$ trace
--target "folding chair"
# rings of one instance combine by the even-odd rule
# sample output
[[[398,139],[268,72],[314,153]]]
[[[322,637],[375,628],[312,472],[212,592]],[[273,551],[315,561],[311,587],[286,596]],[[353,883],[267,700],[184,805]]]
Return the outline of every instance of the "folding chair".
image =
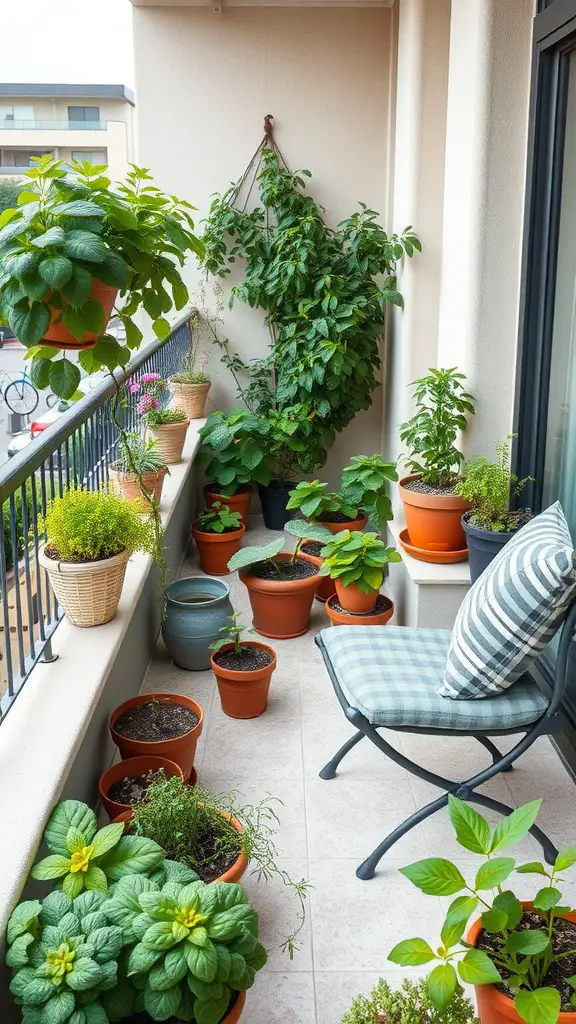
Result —
[[[506,815],[513,809],[475,790],[499,773],[511,770],[515,761],[542,735],[551,735],[558,729],[560,708],[567,682],[570,649],[576,628],[576,600],[569,609],[561,631],[552,693],[547,698],[529,671],[499,696],[470,700],[455,700],[438,695],[450,640],[450,631],[443,630],[382,626],[341,626],[325,629],[315,637],[321,651],[336,694],[347,718],[357,731],[319,773],[322,779],[334,779],[342,759],[366,736],[387,757],[415,776],[444,790],[444,794],[411,815],[388,835],[356,870],[359,879],[371,879],[382,856],[411,829],[447,804],[449,793]],[[449,780],[416,764],[393,747],[377,730],[387,728],[399,732],[444,736],[473,736],[492,755],[493,765],[463,781]],[[542,847],[545,860],[552,865],[557,855],[554,844],[535,824],[529,831]],[[503,754],[489,737],[519,733],[526,733],[511,750]]]

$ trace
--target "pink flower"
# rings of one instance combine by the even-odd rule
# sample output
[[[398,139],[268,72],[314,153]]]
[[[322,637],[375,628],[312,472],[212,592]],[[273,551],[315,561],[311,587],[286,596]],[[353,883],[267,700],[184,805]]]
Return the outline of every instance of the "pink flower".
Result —
[[[129,388],[130,392],[133,394],[137,394],[140,390],[140,383],[135,381],[135,382],[130,383]]]
[[[150,383],[154,381],[158,381],[161,380],[161,375],[158,373],[147,373],[142,376],[141,381],[145,384]]]
[[[150,394],[144,394],[141,398],[137,405],[137,411],[140,415],[144,415],[152,410],[158,410],[160,406],[159,400]]]

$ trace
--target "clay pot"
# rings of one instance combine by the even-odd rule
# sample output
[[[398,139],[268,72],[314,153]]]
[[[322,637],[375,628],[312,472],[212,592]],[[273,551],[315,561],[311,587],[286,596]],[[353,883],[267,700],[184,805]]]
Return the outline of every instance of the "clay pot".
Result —
[[[142,494],[137,474],[122,472],[111,466],[109,470],[110,481],[115,492],[128,499],[137,501],[141,512],[146,513],[150,512],[150,500]],[[162,490],[165,477],[168,472],[167,467],[154,472],[146,472],[141,475],[142,485],[152,494],[156,504],[160,504]]]
[[[267,703],[271,677],[277,665],[276,652],[267,645],[252,641],[242,641],[244,647],[256,648],[267,652],[273,656],[273,660],[262,668],[250,671],[232,671],[217,663],[214,653],[211,658],[211,666],[216,678],[223,712],[230,717],[240,719],[248,719],[257,717],[265,711]],[[235,645],[231,643],[223,646],[217,654],[230,649]]]
[[[335,579],[334,582],[339,605],[350,613],[360,613],[372,611],[375,607],[379,591],[374,590],[367,594],[362,591],[356,583],[351,583],[345,586],[340,579]]]
[[[184,420],[179,422],[158,424],[149,428],[151,435],[157,443],[157,451],[160,456],[167,465],[175,464],[181,461],[183,449],[189,424],[189,420]]]
[[[177,776],[183,779],[183,774],[179,765],[165,758],[145,755],[120,761],[111,766],[108,770],[101,775],[99,782],[99,790],[100,798],[108,816],[112,819],[130,809],[130,805],[117,802],[108,797],[108,792],[113,784],[129,777],[136,778],[150,772],[156,772],[162,769],[167,778]]]
[[[326,527],[332,534],[337,534],[346,530],[355,531],[363,531],[367,523],[367,517],[361,517],[357,519],[349,522],[331,522],[322,520],[318,520],[319,524]]]
[[[207,397],[210,390],[211,384],[193,384],[175,381],[170,377],[169,382],[171,393],[173,397],[172,408],[184,411],[189,420],[203,417]]]
[[[88,332],[79,340],[75,339],[66,326],[63,320],[58,323],[54,322],[62,315],[62,310],[56,309],[48,303],[51,316],[51,322],[44,336],[42,344],[61,349],[72,350],[83,350],[95,347],[98,338],[105,332],[118,292],[117,288],[107,285],[94,277],[89,297],[96,299],[103,309],[106,317],[106,321],[100,334]]]
[[[474,985],[478,1011],[482,1024],[524,1024],[522,1019],[515,1010],[513,1000],[499,991],[493,984]],[[474,946],[482,927],[481,919],[477,919],[471,926],[466,937],[468,943]],[[564,1011],[559,1013],[558,1024],[576,1024],[576,1013]],[[521,901],[524,910],[533,910],[533,903],[529,901]],[[568,920],[576,923],[576,911],[566,915]]]
[[[335,588],[334,581],[328,576],[324,577],[318,577],[316,586],[315,595],[317,601],[324,603],[335,594]],[[324,560],[321,557],[313,555],[300,549],[299,554],[300,558],[314,565],[320,570]]]
[[[334,602],[340,604],[336,594],[325,603],[326,611],[330,619],[333,626],[344,625],[364,626],[383,625],[389,621],[394,612],[394,603],[386,597],[386,608],[380,612],[375,611],[373,615],[360,615],[347,612],[339,612],[333,608]]]
[[[197,743],[203,728],[203,711],[199,704],[185,695],[174,693],[149,693],[139,695],[124,702],[115,709],[110,716],[109,725],[112,738],[123,759],[144,755],[161,756],[179,765],[186,780],[190,777],[193,768]],[[123,712],[151,701],[151,700],[166,701],[187,707],[198,716],[198,723],[190,730],[181,736],[157,741],[147,741],[131,739],[122,736],[115,730],[115,723]]]
[[[253,613],[253,625],[257,632],[264,636],[279,639],[290,639],[305,634],[309,628],[311,607],[314,597],[317,580],[316,575],[296,580],[278,580],[260,579],[250,574],[250,567],[239,572],[240,578],[248,590]],[[277,561],[288,561],[293,557],[289,552],[283,552],[276,556]]]
[[[123,586],[129,554],[126,550],[106,559],[92,562],[78,563],[62,561],[58,559],[48,557],[45,553],[45,545],[38,552],[38,562],[47,572],[56,598],[71,623],[81,627],[93,627],[109,622],[116,614]]]
[[[230,558],[238,551],[242,544],[242,539],[246,529],[243,522],[238,530],[219,534],[211,531],[203,531],[199,529],[196,521],[190,529],[197,546],[200,558],[200,566],[203,572],[209,575],[220,576],[230,574],[227,565]]]
[[[248,860],[243,850],[236,860],[227,871],[212,881],[216,882],[238,883],[248,867]],[[114,823],[119,822],[123,822],[125,826],[125,833],[130,833],[130,821],[132,817],[132,809],[120,814],[114,818]],[[229,819],[236,829],[242,834],[243,829],[239,821],[222,811],[218,812],[224,817]]]
[[[419,560],[434,564],[453,564],[468,560],[469,551],[466,547],[462,550],[449,552],[443,551],[434,551],[421,548],[417,548],[411,544],[407,528],[403,528],[399,534],[399,542],[406,553]]]
[[[399,483],[400,495],[404,504],[404,509],[409,540],[414,549],[411,553],[418,559],[417,549],[439,552],[449,556],[450,552],[456,552],[460,561],[462,549],[466,549],[466,540],[461,521],[462,514],[470,508],[470,503],[454,494],[438,495],[421,493],[406,488],[406,483],[420,478],[418,473],[402,478]],[[445,561],[451,562],[448,556]]]
[[[253,491],[250,485],[241,485],[237,493],[230,496],[225,496],[217,492],[210,489],[211,485],[207,484],[204,488],[206,506],[210,507],[217,502],[225,503],[232,512],[238,512],[241,516],[242,522],[246,527],[248,524],[248,518]]]

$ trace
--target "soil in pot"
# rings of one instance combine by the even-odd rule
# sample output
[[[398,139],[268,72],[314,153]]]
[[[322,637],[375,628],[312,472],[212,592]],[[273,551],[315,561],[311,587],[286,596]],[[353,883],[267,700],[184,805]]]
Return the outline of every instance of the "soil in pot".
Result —
[[[250,576],[263,580],[282,581],[291,581],[302,580],[318,574],[318,567],[297,557],[294,562],[290,561],[282,561],[277,563],[279,567],[279,571],[269,562],[262,562],[250,567]]]
[[[114,724],[115,731],[122,737],[142,742],[156,742],[183,736],[198,724],[199,718],[191,709],[182,705],[168,702],[159,702],[152,701],[127,709],[117,718]]]
[[[130,805],[141,802],[146,798],[146,795],[151,782],[151,773],[147,773],[136,777],[127,777],[111,785],[108,791],[108,795],[111,800],[117,803],[125,805]]]
[[[217,684],[223,712],[230,717],[238,719],[249,719],[258,717],[266,710],[271,678],[276,666],[276,655],[273,649],[254,641],[243,641],[241,652],[236,652],[233,644],[227,645],[213,655],[211,661]]]
[[[412,478],[401,484],[405,489],[416,493],[440,497],[456,496],[453,485],[446,487],[435,487],[425,482],[418,478]]]
[[[233,672],[247,672],[256,671],[272,663],[274,659],[272,655],[269,651],[262,648],[254,647],[244,647],[239,655],[233,650],[225,650],[217,652],[213,658],[214,662],[219,666]]]

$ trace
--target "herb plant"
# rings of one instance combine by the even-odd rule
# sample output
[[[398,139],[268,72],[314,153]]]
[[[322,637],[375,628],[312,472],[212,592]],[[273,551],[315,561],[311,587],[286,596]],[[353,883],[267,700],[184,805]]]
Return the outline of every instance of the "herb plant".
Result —
[[[318,480],[300,482],[294,489],[290,491],[286,510],[300,510],[303,515],[312,520],[318,521],[339,513],[348,516],[351,520],[357,511],[356,505],[346,504],[337,492],[327,492],[328,483],[322,483]]]
[[[464,463],[463,478],[456,486],[455,492],[471,503],[472,508],[466,519],[472,526],[488,531],[507,533],[513,533],[528,520],[530,513],[526,510],[510,511],[510,501],[512,496],[519,496],[526,485],[532,478],[528,477],[521,480],[511,472],[511,447],[512,435],[495,445],[497,462],[489,462],[484,456]]]
[[[405,979],[399,989],[392,990],[388,983],[381,979],[373,989],[368,997],[358,996],[342,1020],[342,1024],[425,1024],[480,1024],[471,1003],[464,995],[461,989],[456,991],[452,1002],[445,1011],[439,1011],[431,999],[426,980],[419,980],[415,982]]]
[[[109,881],[114,882],[125,875],[151,872],[162,861],[164,856],[162,848],[153,841],[135,836],[123,836],[124,828],[123,823],[111,824],[98,830],[96,816],[88,806],[78,801],[68,800],[57,805],[52,812],[46,826],[43,838],[51,854],[36,864],[30,874],[37,880],[56,880],[66,896],[73,899],[85,889],[106,892]]]
[[[240,488],[255,481],[262,484],[268,484],[271,476],[266,459],[266,451],[263,440],[264,428],[258,417],[249,411],[241,409],[234,409],[227,413],[218,411],[210,414],[205,425],[198,431],[204,447],[197,456],[197,463],[205,468],[207,476],[218,484],[224,497],[229,497],[237,493]]]
[[[233,613],[227,621],[220,627],[219,632],[222,636],[214,641],[210,646],[210,650],[214,652],[219,652],[225,645],[233,644],[234,653],[239,656],[247,649],[242,642],[242,634],[246,632],[253,633],[257,632],[251,627],[245,626],[239,621],[240,617],[239,613]]]
[[[446,488],[455,484],[465,458],[455,445],[458,433],[467,427],[466,415],[474,413],[473,397],[464,390],[465,375],[458,372],[456,368],[440,369],[431,368],[429,375],[414,381],[414,397],[417,407],[415,415],[400,427],[400,438],[408,445],[409,453],[405,460],[409,472],[420,474],[424,483],[437,488]]]
[[[6,964],[15,972],[9,988],[18,1005],[22,1006],[23,1020],[29,1024],[107,1024],[109,1018],[101,1003],[102,994],[114,988],[117,982],[118,961],[123,943],[123,930],[120,924],[109,924],[104,912],[107,896],[99,891],[84,892],[73,900],[60,891],[54,891],[42,900],[26,901],[15,908],[8,923]]]
[[[133,165],[124,182],[113,187],[104,166],[75,161],[67,172],[61,162],[44,155],[26,173],[16,207],[0,213],[0,320],[7,321],[33,360],[31,376],[38,389],[51,388],[54,393],[67,400],[75,394],[80,380],[80,368],[54,346],[42,344],[54,310],[77,341],[90,331],[99,335],[96,347],[79,353],[79,365],[89,374],[104,367],[110,370],[128,364],[131,350],[139,346],[143,336],[133,318],[142,307],[152,319],[154,332],[165,339],[171,330],[166,314],[185,305],[189,294],[179,272],[189,251],[202,256],[203,247],[193,232],[192,206],[155,188],[148,170]],[[126,328],[126,346],[107,334],[104,309],[90,293],[95,279],[118,289],[123,300],[115,312]]]
[[[275,557],[282,551],[285,543],[284,538],[280,537],[265,545],[258,545],[244,546],[232,556],[228,563],[228,570],[233,571],[243,569],[261,562],[269,561],[280,575],[280,567]],[[285,531],[299,539],[291,559],[294,564],[303,541],[317,541],[323,543],[334,538],[329,530],[317,523],[309,523],[302,520],[290,520],[284,526]]]
[[[157,441],[151,438],[147,439],[137,432],[121,435],[119,439],[119,457],[113,465],[114,469],[125,474],[135,473],[139,475],[156,472],[167,468],[165,461],[157,449]]]
[[[242,524],[242,519],[240,513],[231,511],[227,505],[220,502],[215,502],[213,506],[207,507],[199,514],[198,521],[199,528],[205,532],[212,532],[220,534],[227,530],[239,530]]]
[[[398,479],[395,464],[384,461],[377,453],[371,456],[352,456],[351,465],[343,469],[340,492],[326,492],[327,484],[317,480],[301,482],[291,491],[287,509],[299,509],[305,516],[317,521],[329,520],[336,514],[343,515],[353,520],[365,515],[374,525],[381,529],[385,523],[393,518],[391,502],[388,493],[389,483]]]
[[[398,944],[389,955],[390,960],[403,965],[418,966],[437,960],[441,962],[428,977],[428,990],[433,1003],[441,1010],[449,1006],[458,987],[458,977],[466,983],[502,985],[512,991],[516,1013],[528,1024],[556,1024],[561,1009],[574,1011],[576,996],[572,991],[566,1000],[548,977],[551,969],[567,957],[576,954],[576,948],[559,952],[555,948],[555,924],[571,911],[564,905],[558,885],[563,881],[561,875],[576,862],[576,846],[561,850],[552,869],[536,861],[517,866],[515,860],[500,853],[522,840],[535,822],[541,802],[537,800],[524,805],[503,819],[492,832],[486,820],[468,804],[450,794],[449,811],[458,841],[465,850],[486,856],[472,883],[468,883],[457,866],[444,858],[428,858],[401,869],[403,874],[426,894],[444,897],[462,893],[450,905],[441,933],[441,944],[435,952],[423,939],[409,939]],[[524,908],[512,891],[502,886],[514,871],[542,876],[543,886],[534,897],[533,905],[542,925],[535,929],[526,921]],[[487,949],[472,946],[462,938],[471,916],[478,908],[481,913],[481,924],[491,941]],[[564,979],[568,986],[576,987],[576,977]]]
[[[388,563],[401,561],[401,556],[395,548],[387,546],[376,534],[345,530],[331,537],[330,541],[320,552],[324,561],[319,571],[319,575],[337,579],[345,586],[355,583],[363,593],[369,594],[380,589],[386,573]]]
[[[105,490],[94,491],[71,489],[49,503],[45,514],[40,521],[40,528],[47,536],[47,548],[63,561],[78,562],[100,561],[126,550],[131,553],[138,551],[155,552],[155,539],[152,521],[140,515],[137,502],[127,500],[116,494]]]

